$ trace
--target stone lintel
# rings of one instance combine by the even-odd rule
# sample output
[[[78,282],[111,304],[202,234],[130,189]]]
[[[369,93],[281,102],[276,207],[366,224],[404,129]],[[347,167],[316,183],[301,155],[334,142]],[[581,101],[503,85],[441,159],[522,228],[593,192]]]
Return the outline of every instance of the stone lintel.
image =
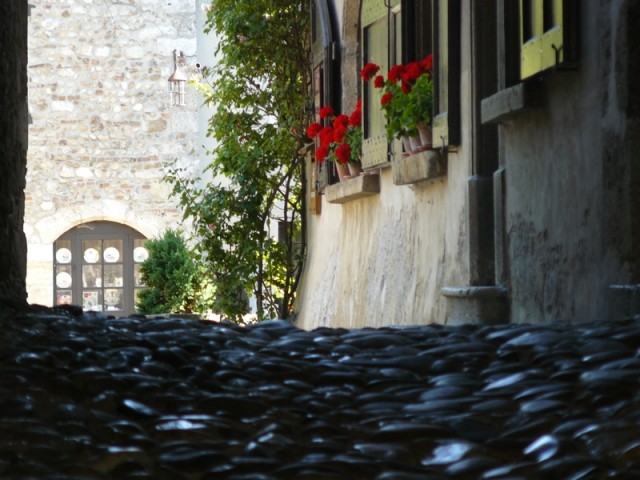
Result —
[[[378,173],[371,174],[367,173],[326,187],[324,191],[326,198],[329,203],[342,204],[361,198],[377,194],[380,192],[380,178]]]

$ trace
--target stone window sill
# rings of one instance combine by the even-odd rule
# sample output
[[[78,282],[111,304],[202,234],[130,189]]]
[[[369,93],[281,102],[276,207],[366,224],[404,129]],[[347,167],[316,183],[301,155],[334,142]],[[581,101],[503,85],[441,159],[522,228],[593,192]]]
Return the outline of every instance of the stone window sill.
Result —
[[[532,81],[518,84],[506,89],[502,90],[491,96],[486,98],[481,101],[481,120],[483,124],[498,124],[510,120],[519,114],[528,110],[541,107],[545,104],[545,95],[543,84],[538,81]]]
[[[380,193],[380,177],[378,172],[373,173],[367,173],[326,187],[324,193],[328,203],[341,204]]]
[[[393,161],[392,166],[394,185],[409,185],[445,176],[447,172],[447,159],[446,154],[442,154],[437,150],[429,150],[417,153]]]

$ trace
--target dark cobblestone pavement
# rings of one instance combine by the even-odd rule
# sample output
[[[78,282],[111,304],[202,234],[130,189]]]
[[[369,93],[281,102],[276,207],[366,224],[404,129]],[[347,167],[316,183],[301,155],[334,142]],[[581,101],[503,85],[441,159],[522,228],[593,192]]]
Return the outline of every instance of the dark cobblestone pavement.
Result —
[[[4,319],[0,339],[0,478],[103,479],[333,479],[366,480],[453,479],[640,479],[640,320],[572,326],[431,326],[356,330],[326,329],[305,332],[279,320],[248,327],[175,319],[111,319],[73,316],[48,311]]]

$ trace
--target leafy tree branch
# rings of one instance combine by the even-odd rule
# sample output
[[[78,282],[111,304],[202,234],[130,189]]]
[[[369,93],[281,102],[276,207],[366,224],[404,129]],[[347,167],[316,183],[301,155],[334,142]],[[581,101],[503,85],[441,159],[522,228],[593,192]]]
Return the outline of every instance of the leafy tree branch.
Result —
[[[199,258],[207,263],[212,273],[216,291],[215,309],[233,319],[239,319],[246,310],[247,294],[256,297],[258,318],[288,318],[292,312],[305,254],[305,158],[301,152],[306,140],[304,133],[310,120],[305,106],[309,100],[310,62],[308,0],[213,0],[207,15],[207,31],[215,31],[219,39],[218,62],[215,67],[202,69],[203,79],[198,86],[207,104],[215,106],[215,112],[209,123],[208,134],[218,142],[206,171],[211,180],[189,179],[176,167],[166,177],[173,185],[173,192],[180,199],[185,215],[195,225]]]

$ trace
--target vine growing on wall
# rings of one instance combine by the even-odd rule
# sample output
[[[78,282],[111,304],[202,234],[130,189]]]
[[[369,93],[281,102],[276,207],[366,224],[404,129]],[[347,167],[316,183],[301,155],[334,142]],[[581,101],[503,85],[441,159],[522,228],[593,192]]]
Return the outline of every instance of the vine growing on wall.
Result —
[[[204,94],[206,103],[213,106],[215,111],[209,122],[208,135],[214,138],[216,145],[205,173],[207,179],[190,179],[177,168],[172,169],[168,178],[184,209],[184,214],[195,226],[200,258],[210,267],[216,289],[215,310],[235,320],[247,311],[247,297],[252,294],[256,301],[258,318],[290,318],[305,256],[304,151],[306,126],[309,122],[307,104],[310,70],[308,0],[213,0],[207,11],[206,32],[215,32],[219,39],[216,67],[201,67],[203,80],[197,85]]]

